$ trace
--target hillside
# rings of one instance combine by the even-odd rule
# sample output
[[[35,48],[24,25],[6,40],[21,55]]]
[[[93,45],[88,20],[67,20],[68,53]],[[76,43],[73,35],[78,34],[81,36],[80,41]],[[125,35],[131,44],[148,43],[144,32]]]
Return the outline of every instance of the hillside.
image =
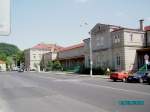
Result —
[[[14,45],[6,43],[0,43],[0,59],[2,60],[6,60],[7,57],[15,55],[20,51],[18,47]]]

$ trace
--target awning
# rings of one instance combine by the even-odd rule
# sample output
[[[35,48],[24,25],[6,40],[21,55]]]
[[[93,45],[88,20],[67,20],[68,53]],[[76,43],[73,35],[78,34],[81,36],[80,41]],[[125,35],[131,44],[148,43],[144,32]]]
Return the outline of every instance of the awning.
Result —
[[[143,48],[141,49],[137,49],[137,52],[150,52],[150,48]]]

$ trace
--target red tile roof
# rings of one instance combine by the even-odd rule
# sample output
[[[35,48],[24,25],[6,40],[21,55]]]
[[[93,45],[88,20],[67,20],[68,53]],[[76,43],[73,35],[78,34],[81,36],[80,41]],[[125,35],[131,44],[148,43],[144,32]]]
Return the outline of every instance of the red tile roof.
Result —
[[[5,64],[5,62],[1,60],[0,59],[0,64]]]
[[[78,44],[70,46],[60,49],[60,51],[58,52],[66,51],[78,48],[83,47],[84,47],[84,43],[79,43],[81,44]]]
[[[38,44],[31,48],[32,49],[42,49],[46,50],[54,48],[57,50],[61,49],[62,47],[55,44],[49,44],[42,43]]]
[[[148,26],[144,27],[145,32],[146,31],[149,31],[150,30],[150,26]]]

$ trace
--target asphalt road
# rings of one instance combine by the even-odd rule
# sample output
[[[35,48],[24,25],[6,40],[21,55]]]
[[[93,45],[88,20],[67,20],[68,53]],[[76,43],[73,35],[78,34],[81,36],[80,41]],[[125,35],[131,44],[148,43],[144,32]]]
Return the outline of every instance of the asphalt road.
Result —
[[[92,78],[88,76],[70,75],[59,74],[51,73],[40,73],[28,72],[20,73],[14,72],[12,73],[0,73],[0,112],[150,112],[150,85],[144,84],[134,84],[119,82],[113,82],[108,79],[98,78]],[[145,104],[135,105],[122,105],[118,102],[123,101],[143,101]]]

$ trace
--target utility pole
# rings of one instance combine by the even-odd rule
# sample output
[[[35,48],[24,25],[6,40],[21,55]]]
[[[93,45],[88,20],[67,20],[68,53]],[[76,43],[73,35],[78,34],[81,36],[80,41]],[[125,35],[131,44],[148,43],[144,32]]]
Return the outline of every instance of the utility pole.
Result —
[[[92,37],[91,33],[89,33],[90,35],[90,75],[92,78],[93,74],[93,69],[92,71],[93,67],[93,61],[92,48]]]
[[[93,74],[93,62],[92,49],[92,36],[91,32],[89,32],[90,38],[89,37],[90,41],[89,46],[90,50],[89,48],[90,52],[90,75],[92,78]],[[85,25],[85,26],[89,26],[90,25],[86,22],[82,25],[79,26],[82,27]]]

